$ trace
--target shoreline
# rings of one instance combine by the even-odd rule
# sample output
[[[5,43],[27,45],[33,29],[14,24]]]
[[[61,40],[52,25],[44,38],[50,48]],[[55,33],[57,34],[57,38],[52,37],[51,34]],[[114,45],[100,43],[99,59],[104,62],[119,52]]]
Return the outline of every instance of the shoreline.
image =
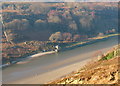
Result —
[[[74,64],[69,65],[64,67],[53,70],[49,72],[44,73],[44,74],[32,76],[33,77],[28,77],[21,80],[11,82],[9,83],[8,81],[8,84],[27,84],[25,83],[34,84],[47,84],[47,83],[60,78],[66,76],[64,75],[70,74],[70,73],[75,71],[79,69],[80,68],[81,68],[85,65],[90,61],[92,60],[90,59],[88,59],[81,62],[78,62]],[[65,73],[66,68],[67,70]],[[46,78],[47,76],[47,80]]]
[[[43,52],[31,55],[18,61],[13,61],[12,64],[9,64],[9,63],[1,65],[0,68],[2,68],[10,66],[14,64],[23,64],[28,62],[30,62],[25,60],[25,61],[24,63],[24,59],[28,59],[27,60],[30,58],[30,59],[33,58],[40,56],[42,56],[56,53],[56,51],[49,51],[47,52]]]
[[[25,74],[26,75],[22,77],[24,78],[16,78],[19,77],[21,77],[21,75],[16,76],[16,77],[12,78],[10,79],[12,80],[10,80],[6,78],[6,81],[5,79],[4,83],[13,84],[24,84],[28,83],[33,84],[41,84],[53,81],[53,80],[60,79],[58,78],[63,77],[68,74],[74,71],[76,71],[81,68],[86,64],[92,61],[93,61],[93,58],[95,61],[95,57],[93,57],[93,56],[96,51],[96,50],[99,51],[97,48],[95,51],[93,48],[93,51],[87,52],[87,55],[89,55],[89,57],[86,57],[86,53],[85,53],[78,55],[75,56],[67,59],[63,61],[57,62],[53,64],[46,66],[46,65],[42,67],[40,67],[39,66],[31,70],[32,69],[28,70],[26,69],[25,71],[21,71],[21,74]],[[113,48],[113,46],[107,46],[109,47],[104,47],[99,49],[102,50],[104,53],[103,54],[107,52],[109,50]],[[33,70],[41,71],[42,69],[43,68],[44,71],[45,69],[45,72],[38,74],[40,73],[36,72]],[[32,73],[33,72],[29,73],[30,71],[34,71],[33,73],[35,72],[35,74],[31,75]],[[66,64],[68,65],[64,65],[59,67],[59,65],[61,65],[62,64]],[[81,59],[82,60],[78,61],[77,60],[79,56],[79,60],[81,57]],[[19,71],[18,71],[16,71],[15,74],[17,74],[17,73],[18,72],[18,74],[19,74]],[[9,77],[13,75],[10,75],[14,72],[11,72]],[[72,64],[67,64],[67,62],[69,62]],[[51,70],[51,68],[54,68],[54,69]],[[7,73],[6,71],[5,75]],[[75,62],[76,60],[77,62]],[[58,67],[56,68],[54,67]],[[50,71],[48,71],[49,69]],[[74,63],[71,63],[72,62]]]
[[[91,44],[98,42],[103,41],[112,37],[119,36],[120,34],[113,34],[109,35],[98,37],[89,38],[89,40],[81,42],[77,42],[68,46],[67,46],[63,49],[61,50],[65,51],[63,50],[73,49],[77,47],[79,47]]]
[[[30,56],[28,57],[33,57],[31,58],[36,57],[46,55],[54,53],[56,53],[56,51],[47,51],[49,52],[38,53]]]
[[[96,61],[97,58],[98,61],[98,57],[96,57],[96,59],[93,58],[95,57],[84,60],[83,61],[74,63],[60,68],[53,70],[49,72],[44,73],[39,75],[40,74],[33,76],[29,77],[22,79],[21,79],[17,81],[10,82],[10,83],[8,81],[8,84],[27,84],[25,83],[36,84],[47,84],[56,80],[63,78],[67,75],[72,74],[70,73],[75,72],[79,70],[89,63],[89,62],[94,61]],[[110,50],[114,48],[114,46],[111,47],[113,48],[111,48],[106,51],[105,52],[104,54],[108,53],[109,51]],[[107,49],[106,47],[105,49]],[[93,52],[95,52],[94,50]]]
[[[118,48],[120,46],[120,44],[114,46],[112,46],[112,48],[111,48],[103,54],[104,56],[101,55],[100,58],[97,56],[97,58],[96,59],[94,59],[88,62],[88,64],[86,64],[78,70],[76,71],[76,70],[70,73],[70,74],[67,74],[62,77],[60,77],[58,79],[56,79],[45,84],[66,84],[67,83],[67,84],[73,84],[76,83],[77,84],[78,82],[74,82],[76,80],[76,76],[80,77],[80,75],[82,76],[83,73],[82,72],[85,72],[87,70],[85,68],[88,67],[88,70],[92,71],[89,68],[90,66],[89,65],[93,65],[95,63],[99,62],[100,63],[100,59],[101,59],[106,56],[107,54],[110,54],[111,52],[114,52],[115,50],[120,49]],[[115,55],[113,56],[114,57],[108,60],[101,61],[101,62],[108,61],[110,62],[110,64],[112,63],[109,61],[115,59],[118,60],[118,58],[119,56],[118,55]],[[101,66],[99,66],[95,68],[93,67],[93,69],[100,69],[100,67],[103,68],[103,66],[105,67],[106,64],[101,67]],[[72,82],[74,82],[74,83],[71,83],[70,79],[73,80]],[[73,78],[70,77],[74,77],[75,79],[73,80]],[[101,64],[98,64],[98,65],[101,65]],[[109,64],[107,63],[107,64]],[[111,68],[111,66],[110,67]],[[88,77],[88,78],[90,78]],[[79,80],[79,78],[78,79]],[[98,59],[97,58],[98,58]],[[118,62],[118,61],[117,61]],[[106,66],[107,67],[107,66]],[[104,69],[103,69],[104,70]],[[117,71],[117,70],[116,70]],[[82,74],[81,73],[82,73]],[[74,76],[75,76],[75,77]],[[82,80],[81,80],[82,81]],[[69,83],[68,83],[69,82]],[[81,82],[82,83],[82,82]],[[79,84],[80,84],[80,83]]]
[[[112,34],[110,35],[109,35],[101,37],[95,37],[91,38],[92,40],[85,42],[80,42],[73,44],[69,46],[67,46],[60,50],[62,50],[62,51],[70,49],[75,49],[73,48],[79,47],[90,44],[96,42],[98,42],[111,37],[118,36],[120,35],[120,34]],[[28,62],[24,62],[24,59],[30,58],[34,58],[40,56],[52,54],[57,52],[55,51],[49,51],[47,52],[39,53],[28,56],[23,58],[18,61],[12,61],[12,63],[8,63],[1,65],[0,64],[0,68],[2,68],[10,66],[14,64],[21,64],[26,63]]]
[[[30,58],[30,59],[41,56],[48,55],[56,53],[56,51],[49,51],[47,52],[39,53],[32,55],[26,58]],[[23,64],[27,62],[28,62],[30,61],[23,62],[25,61],[20,61],[15,64]]]

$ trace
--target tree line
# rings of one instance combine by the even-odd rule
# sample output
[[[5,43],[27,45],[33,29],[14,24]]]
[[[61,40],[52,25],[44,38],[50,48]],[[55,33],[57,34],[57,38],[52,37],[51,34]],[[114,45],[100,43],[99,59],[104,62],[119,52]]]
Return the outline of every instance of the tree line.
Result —
[[[116,13],[117,13],[116,7],[112,4],[108,3],[107,2],[108,6],[107,8],[106,5],[103,4],[98,6],[93,3],[89,4],[73,3],[75,4],[69,3],[5,3],[2,5],[3,13],[3,21],[5,25],[3,28],[5,28],[4,30],[6,31],[8,35],[10,40],[16,41],[33,40],[42,40],[46,41],[49,40],[60,41],[58,40],[67,41],[76,41],[81,40],[84,38],[111,33],[113,33],[109,30],[115,30],[112,32],[117,32],[117,17]],[[14,10],[18,10],[19,12],[14,11]],[[9,9],[12,12],[8,12]],[[93,4],[93,7],[90,5]]]

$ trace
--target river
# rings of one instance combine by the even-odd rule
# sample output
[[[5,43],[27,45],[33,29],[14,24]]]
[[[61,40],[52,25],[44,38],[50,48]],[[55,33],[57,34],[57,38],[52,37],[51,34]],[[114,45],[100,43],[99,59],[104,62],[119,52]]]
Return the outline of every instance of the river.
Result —
[[[3,69],[2,74],[3,84],[29,84],[27,83],[40,84],[45,83],[51,80],[57,79],[58,78],[75,70],[83,66],[85,64],[81,62],[87,62],[88,59],[92,59],[95,58],[95,53],[102,52],[104,53],[105,52],[115,45],[119,44],[118,43],[118,41],[117,37],[112,37],[108,39],[103,41],[94,43],[89,45],[87,45],[70,50],[65,51],[56,53],[54,54],[42,56],[34,58],[28,59],[21,64],[14,64],[11,66]]]

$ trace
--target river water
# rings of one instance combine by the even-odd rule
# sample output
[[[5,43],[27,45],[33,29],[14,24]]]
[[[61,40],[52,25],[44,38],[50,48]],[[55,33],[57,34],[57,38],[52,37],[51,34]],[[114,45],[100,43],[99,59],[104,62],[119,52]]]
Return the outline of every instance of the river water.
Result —
[[[49,55],[42,56],[29,59],[27,59],[27,60],[22,63],[24,64],[15,64],[6,68],[4,68],[2,72],[3,78],[2,76],[3,82],[2,80],[3,84],[7,84],[24,79],[25,78],[34,76],[41,75],[47,72],[53,71],[53,70],[61,68],[72,64],[86,60],[90,58],[94,58],[96,54],[94,53],[104,52],[108,50],[115,45],[119,44],[118,43],[118,41],[117,37],[112,37],[103,41],[94,43],[89,45],[87,45],[70,50],[57,53]]]

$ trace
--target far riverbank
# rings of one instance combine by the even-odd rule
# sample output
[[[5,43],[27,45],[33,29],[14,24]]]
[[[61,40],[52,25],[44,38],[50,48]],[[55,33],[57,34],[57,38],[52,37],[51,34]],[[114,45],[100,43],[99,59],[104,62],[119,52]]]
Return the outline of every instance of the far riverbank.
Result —
[[[110,34],[112,35],[108,35],[101,37],[97,37],[89,38],[89,40],[82,42],[76,42],[65,46],[61,47],[60,51],[64,51],[74,49],[78,47],[80,47],[91,44],[98,42],[103,41],[112,37],[120,35],[120,34]],[[13,61],[10,63],[4,64],[0,66],[0,68],[3,67],[1,68],[7,67],[13,64],[17,64],[15,63],[20,64],[26,63],[29,61],[26,61],[26,59],[31,58],[39,57],[40,56],[52,54],[57,53],[54,51],[49,51],[45,52],[42,52],[35,54],[25,57],[23,57],[19,59],[16,60],[18,61]],[[25,63],[24,61],[25,59]]]

